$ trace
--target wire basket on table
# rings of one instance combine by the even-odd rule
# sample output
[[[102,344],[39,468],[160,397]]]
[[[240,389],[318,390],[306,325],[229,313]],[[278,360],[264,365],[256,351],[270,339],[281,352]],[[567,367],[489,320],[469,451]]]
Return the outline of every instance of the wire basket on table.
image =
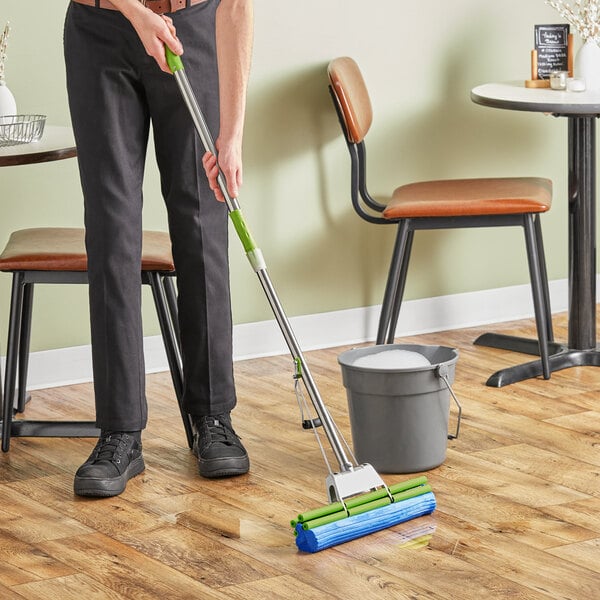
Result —
[[[6,116],[0,116],[0,147],[27,143],[39,140],[42,136],[46,119],[46,115],[10,115]]]

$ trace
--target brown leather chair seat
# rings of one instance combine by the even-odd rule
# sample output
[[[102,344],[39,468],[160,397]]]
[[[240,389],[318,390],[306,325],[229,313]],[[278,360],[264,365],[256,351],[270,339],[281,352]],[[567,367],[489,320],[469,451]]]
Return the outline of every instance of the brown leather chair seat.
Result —
[[[85,249],[85,230],[81,228],[69,228],[48,227],[18,230],[12,233],[0,257],[0,271],[87,271],[87,257]],[[175,268],[171,252],[171,245],[169,233],[156,231],[143,231],[142,271],[155,271],[174,272]]]
[[[382,214],[385,219],[395,220],[404,218],[474,216],[516,214],[534,214],[548,211],[552,203],[552,185],[550,181],[542,178],[521,177],[511,178],[460,179],[422,182],[404,185],[395,189]]]

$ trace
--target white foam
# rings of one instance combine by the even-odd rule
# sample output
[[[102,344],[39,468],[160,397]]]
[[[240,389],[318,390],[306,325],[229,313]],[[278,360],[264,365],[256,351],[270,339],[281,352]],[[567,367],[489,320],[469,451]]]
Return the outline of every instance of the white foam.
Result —
[[[366,368],[396,370],[399,369],[407,369],[428,366],[432,364],[424,355],[417,352],[399,349],[389,349],[359,357],[352,364],[352,366]]]

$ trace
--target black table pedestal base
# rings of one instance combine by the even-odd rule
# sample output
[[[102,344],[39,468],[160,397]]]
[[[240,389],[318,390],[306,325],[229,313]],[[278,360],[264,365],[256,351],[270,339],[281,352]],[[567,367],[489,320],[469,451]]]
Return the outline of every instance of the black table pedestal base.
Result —
[[[477,345],[539,356],[539,344],[537,339],[527,338],[509,335],[494,333],[486,333],[479,336],[473,343]],[[554,342],[548,342],[549,355],[553,355],[565,349],[565,345]]]
[[[549,349],[551,354],[549,358],[550,373],[571,367],[584,366],[600,366],[600,348],[594,348],[586,350],[569,349],[566,345],[550,342]],[[525,380],[542,376],[542,367],[541,360],[536,360],[499,370],[488,378],[486,385],[492,387],[501,387]],[[538,340],[500,334],[486,333],[476,339],[473,344],[529,354],[538,355]]]
[[[592,93],[576,97],[568,94],[558,95],[539,89],[524,89],[519,82],[487,84],[474,88],[471,93],[472,100],[481,105],[495,108],[543,113],[568,118],[568,234],[569,238],[568,269],[568,341],[566,347],[561,347],[549,357],[550,372],[576,366],[600,366],[600,349],[597,345],[596,334],[596,120],[600,115],[600,94]],[[523,365],[504,369],[494,374],[488,381],[487,385],[500,386],[541,375],[541,361],[534,361]],[[517,347],[532,349],[538,344],[515,342]]]

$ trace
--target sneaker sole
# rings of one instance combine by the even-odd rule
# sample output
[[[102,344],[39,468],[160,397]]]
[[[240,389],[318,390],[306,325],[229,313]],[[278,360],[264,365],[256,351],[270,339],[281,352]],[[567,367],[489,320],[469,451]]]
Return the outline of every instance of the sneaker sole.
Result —
[[[76,495],[88,497],[111,497],[121,494],[125,489],[128,480],[142,473],[145,469],[145,463],[142,455],[131,462],[124,473],[118,477],[106,479],[83,478],[75,477],[74,484],[74,491]]]
[[[242,457],[232,457],[208,459],[204,459],[198,458],[198,471],[201,476],[207,478],[222,478],[242,475],[248,473],[249,469],[249,459],[247,455]]]

